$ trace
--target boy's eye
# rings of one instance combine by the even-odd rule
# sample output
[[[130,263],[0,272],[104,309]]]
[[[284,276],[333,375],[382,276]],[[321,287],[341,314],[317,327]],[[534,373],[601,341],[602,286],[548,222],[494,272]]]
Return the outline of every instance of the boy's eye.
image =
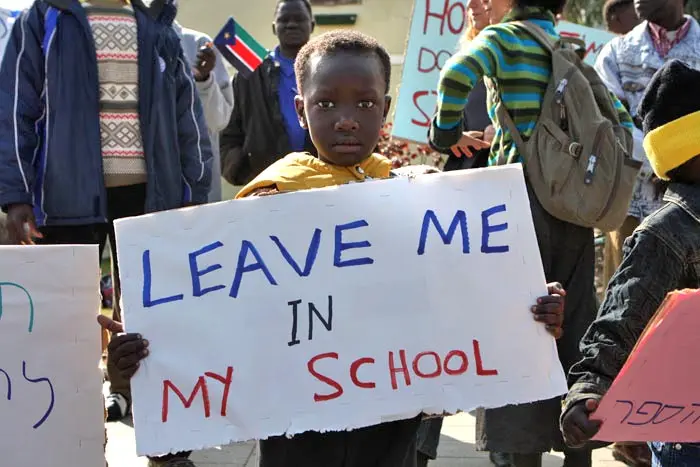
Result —
[[[358,105],[358,107],[366,109],[370,109],[374,107],[375,105],[376,104],[372,101],[364,100],[366,101],[360,101]]]
[[[331,101],[319,101],[317,104],[320,108],[325,109],[329,109],[334,108],[335,104]]]

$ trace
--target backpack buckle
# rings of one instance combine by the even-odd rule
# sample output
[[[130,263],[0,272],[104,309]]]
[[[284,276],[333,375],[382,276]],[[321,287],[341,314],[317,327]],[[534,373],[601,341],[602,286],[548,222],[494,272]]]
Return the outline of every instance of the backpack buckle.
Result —
[[[576,142],[572,142],[569,146],[568,151],[571,156],[577,159],[579,158],[583,149],[583,147],[580,143]]]

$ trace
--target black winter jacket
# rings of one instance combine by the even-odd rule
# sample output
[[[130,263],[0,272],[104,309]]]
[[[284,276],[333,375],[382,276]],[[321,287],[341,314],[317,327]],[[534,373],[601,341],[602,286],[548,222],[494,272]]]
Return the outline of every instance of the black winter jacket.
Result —
[[[277,160],[292,152],[284,124],[278,98],[278,88],[280,80],[280,64],[269,55],[258,68],[247,78],[237,74],[233,79],[234,106],[228,126],[222,131],[220,139],[220,150],[222,161],[222,174],[227,181],[234,185],[244,185]],[[307,133],[307,137],[305,151],[315,155],[316,151]]]

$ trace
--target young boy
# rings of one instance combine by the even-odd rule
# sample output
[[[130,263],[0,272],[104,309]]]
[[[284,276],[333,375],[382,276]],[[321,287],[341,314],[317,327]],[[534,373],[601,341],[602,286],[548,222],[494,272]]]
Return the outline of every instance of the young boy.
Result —
[[[301,126],[308,130],[319,155],[318,159],[307,153],[292,153],[267,168],[239,192],[237,198],[322,187],[389,177],[391,165],[387,159],[372,152],[378,142],[381,129],[390,107],[389,87],[391,67],[389,53],[375,40],[358,32],[342,30],[319,35],[302,48],[295,63],[299,95],[295,100]],[[382,424],[351,431],[324,433],[308,432],[290,438],[279,436],[260,441],[259,466],[267,467],[416,467],[416,435],[421,416]],[[110,356],[127,377],[132,377],[138,366],[138,361],[147,354],[146,345],[138,336],[127,334],[115,338],[110,345]],[[563,292],[557,284],[550,287],[551,296],[541,298],[533,311],[536,320],[542,322],[555,337],[560,335],[563,311]]]
[[[582,445],[596,434],[600,424],[588,418],[621,369],[642,332],[668,293],[676,289],[700,288],[700,271],[696,263],[700,250],[700,96],[682,91],[700,87],[700,71],[693,70],[676,59],[665,64],[651,80],[639,108],[645,134],[644,147],[655,173],[660,179],[671,181],[665,196],[666,204],[648,217],[625,242],[622,263],[610,281],[604,302],[597,318],[582,341],[583,359],[570,370],[571,389],[566,399],[561,425],[563,434],[569,446]],[[652,443],[653,466],[700,465],[700,445],[668,443]]]

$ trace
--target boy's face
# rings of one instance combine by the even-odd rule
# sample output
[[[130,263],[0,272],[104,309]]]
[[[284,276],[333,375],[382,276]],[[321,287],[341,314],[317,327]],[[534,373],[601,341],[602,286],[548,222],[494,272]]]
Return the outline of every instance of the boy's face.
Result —
[[[375,148],[379,139],[380,132],[390,107],[390,97],[386,95],[386,85],[382,66],[378,57],[373,53],[341,52],[322,57],[315,55],[310,58],[308,65],[308,73],[302,87],[302,96],[297,96],[296,105],[302,127],[307,128],[321,160],[338,166],[351,166],[357,164],[369,156]]]
[[[614,33],[623,35],[629,32],[640,23],[640,22],[633,4],[630,4],[618,9],[615,13],[613,21],[610,24],[610,31]]]

